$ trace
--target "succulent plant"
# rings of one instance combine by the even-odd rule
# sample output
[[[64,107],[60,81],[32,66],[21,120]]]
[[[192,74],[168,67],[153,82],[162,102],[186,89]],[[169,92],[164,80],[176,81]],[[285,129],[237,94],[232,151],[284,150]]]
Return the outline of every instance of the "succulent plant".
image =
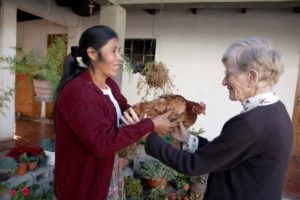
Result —
[[[0,161],[0,170],[7,169],[16,169],[18,167],[18,163],[16,162],[14,158],[8,157],[4,157],[6,158],[1,158]]]
[[[24,153],[20,156],[19,162],[22,163],[28,163],[29,161],[29,159],[26,152]]]
[[[141,170],[142,174],[143,174],[144,178],[149,179],[159,179],[163,178],[167,180],[171,180],[175,178],[176,172],[172,169],[168,167],[160,162],[155,160],[156,161],[151,161],[143,163]]]
[[[54,146],[54,142],[51,140],[53,139],[47,138],[43,139],[42,139],[40,143],[40,147],[47,151],[49,151],[54,152],[55,150]]]
[[[7,180],[12,174],[14,174],[15,171],[18,166],[18,164],[15,160],[14,158],[8,157],[4,157],[6,158],[1,158],[0,161],[0,182],[3,181]]]

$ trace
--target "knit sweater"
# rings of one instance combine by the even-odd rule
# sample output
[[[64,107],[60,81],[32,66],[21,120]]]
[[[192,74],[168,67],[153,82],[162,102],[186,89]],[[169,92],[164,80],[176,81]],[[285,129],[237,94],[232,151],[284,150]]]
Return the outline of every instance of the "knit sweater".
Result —
[[[224,125],[220,135],[210,142],[203,138],[199,138],[199,149],[193,154],[186,151],[176,149],[153,133],[147,137],[145,149],[148,154],[157,158],[167,165],[182,173],[194,176],[210,173],[204,198],[206,200],[280,200],[292,145],[293,136],[291,120],[282,102],[278,102],[270,105],[257,107],[247,112],[238,115],[228,120]]]
[[[56,118],[56,154],[54,180],[54,192],[58,200],[105,200],[108,192],[116,152],[139,139],[147,133],[154,130],[154,123],[149,119],[143,119],[137,124],[120,127],[117,127],[117,115],[115,107],[108,95],[104,95],[102,91],[93,83],[90,74],[87,70],[69,82],[63,90],[58,99]],[[106,83],[110,88],[122,111],[126,110],[129,106],[126,100],[120,91],[116,83],[111,79],[107,79]]]

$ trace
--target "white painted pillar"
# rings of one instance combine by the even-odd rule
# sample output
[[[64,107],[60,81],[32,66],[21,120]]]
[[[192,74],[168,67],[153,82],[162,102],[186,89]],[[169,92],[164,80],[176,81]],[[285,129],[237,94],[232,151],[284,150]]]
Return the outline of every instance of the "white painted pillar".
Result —
[[[12,47],[16,47],[16,33],[17,21],[16,16],[17,12],[17,8],[16,4],[14,0],[0,0],[0,56],[15,56],[16,52]],[[10,100],[5,102],[5,106],[0,107],[0,140],[11,139],[14,135],[16,126],[15,117],[15,97],[14,93],[9,99]],[[0,70],[0,95],[2,96],[6,90],[7,91],[12,88],[15,88],[15,74],[10,72],[9,70]]]
[[[101,6],[100,17],[100,24],[102,25],[106,25],[110,27],[116,31],[119,37],[119,39],[122,49],[122,53],[124,50],[125,33],[126,27],[126,10],[122,7],[117,4],[109,6]],[[115,79],[121,89],[122,77],[122,73],[118,73],[118,75]]]

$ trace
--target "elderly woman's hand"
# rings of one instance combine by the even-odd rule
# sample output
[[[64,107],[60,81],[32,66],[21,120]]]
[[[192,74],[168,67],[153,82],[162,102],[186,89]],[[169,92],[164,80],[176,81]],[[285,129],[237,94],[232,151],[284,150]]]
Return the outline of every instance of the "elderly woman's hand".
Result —
[[[182,122],[179,122],[179,127],[178,125],[172,133],[172,135],[176,140],[185,144],[187,144],[189,140],[190,134],[186,128],[184,126]]]
[[[176,126],[176,123],[174,122],[170,122],[168,118],[168,116],[173,112],[170,110],[163,114],[159,115],[152,119],[152,120],[154,124],[154,132],[159,134],[160,135],[164,135],[173,131]]]
[[[136,113],[135,113],[134,109],[130,107],[128,110],[124,111],[123,116],[121,118],[122,122],[126,125],[135,124],[139,122],[140,120]]]

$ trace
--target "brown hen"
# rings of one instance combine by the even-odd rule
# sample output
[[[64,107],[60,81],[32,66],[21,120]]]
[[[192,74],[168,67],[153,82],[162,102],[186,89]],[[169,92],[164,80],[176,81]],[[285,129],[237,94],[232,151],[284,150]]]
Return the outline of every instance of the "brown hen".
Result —
[[[168,117],[170,121],[183,122],[183,125],[187,128],[191,126],[195,123],[197,119],[197,115],[204,113],[206,107],[204,103],[198,103],[191,101],[187,100],[180,95],[164,95],[156,99],[151,101],[141,102],[136,104],[132,107],[135,111],[140,119],[142,119],[146,113],[149,118],[157,117],[156,116],[164,113],[172,109],[172,113]]]

